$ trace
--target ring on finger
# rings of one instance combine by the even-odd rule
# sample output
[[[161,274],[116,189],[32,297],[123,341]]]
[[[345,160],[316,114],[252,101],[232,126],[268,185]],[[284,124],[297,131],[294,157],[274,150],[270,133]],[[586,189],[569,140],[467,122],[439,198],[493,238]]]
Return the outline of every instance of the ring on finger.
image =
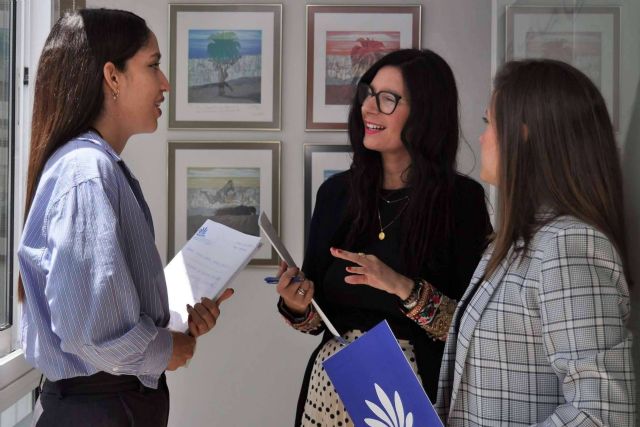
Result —
[[[296,293],[301,296],[304,296],[305,295],[307,291],[301,287],[298,288]]]
[[[365,257],[366,255],[366,254],[362,252],[358,252],[358,253],[357,255],[361,257]]]

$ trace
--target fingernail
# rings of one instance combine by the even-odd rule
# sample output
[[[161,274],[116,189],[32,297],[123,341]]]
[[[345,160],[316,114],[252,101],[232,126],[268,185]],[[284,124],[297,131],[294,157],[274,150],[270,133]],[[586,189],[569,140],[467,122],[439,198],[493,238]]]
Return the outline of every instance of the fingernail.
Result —
[[[188,312],[194,309],[193,308],[190,304],[189,304],[187,304],[187,310]]]
[[[201,300],[199,301],[203,302],[205,299],[205,297],[201,297]]]

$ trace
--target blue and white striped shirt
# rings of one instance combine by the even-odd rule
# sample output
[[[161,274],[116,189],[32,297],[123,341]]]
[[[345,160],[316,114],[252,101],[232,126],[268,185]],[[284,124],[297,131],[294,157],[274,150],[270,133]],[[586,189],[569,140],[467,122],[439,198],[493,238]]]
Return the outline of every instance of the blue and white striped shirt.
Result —
[[[50,157],[42,173],[21,239],[18,255],[26,296],[23,313],[22,344],[27,360],[52,381],[70,377],[91,375],[99,371],[137,376],[145,386],[156,388],[159,377],[166,367],[172,352],[172,337],[165,327],[169,319],[168,299],[162,263],[155,245],[151,216],[137,181],[111,146],[94,132],[88,132],[65,144]]]

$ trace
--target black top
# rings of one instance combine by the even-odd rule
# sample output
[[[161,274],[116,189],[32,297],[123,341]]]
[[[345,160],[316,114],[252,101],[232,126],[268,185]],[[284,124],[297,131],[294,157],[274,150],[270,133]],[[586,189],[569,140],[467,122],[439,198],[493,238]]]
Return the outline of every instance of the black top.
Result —
[[[379,240],[377,234],[362,237],[353,247],[345,247],[345,240],[351,224],[346,215],[349,186],[349,171],[332,176],[319,187],[309,231],[309,237],[302,270],[315,285],[314,298],[341,334],[352,329],[366,331],[386,318],[397,338],[410,340],[414,347],[419,374],[428,395],[434,402],[437,394],[437,384],[444,343],[430,339],[426,332],[400,310],[399,299],[395,296],[368,286],[355,286],[344,283],[346,261],[334,258],[329,251],[331,246],[357,252],[363,252],[375,255],[400,274],[407,275],[402,248],[403,213],[385,229],[385,240]],[[452,233],[443,242],[436,242],[437,253],[429,260],[425,260],[419,275],[452,299],[460,300],[482,255],[491,227],[485,201],[484,191],[481,185],[469,178],[458,175],[454,181],[452,215]],[[388,204],[378,199],[382,225],[386,226],[396,217],[403,205],[403,201]],[[307,393],[308,381],[317,352],[332,335],[325,333],[324,339],[311,357],[304,380],[299,402],[297,424],[302,411]],[[388,200],[396,200],[407,194],[400,191],[382,195]]]
[[[406,321],[406,316],[399,310],[398,299],[383,291],[367,286],[350,285],[344,282],[347,266],[355,264],[331,256],[324,277],[321,282],[322,296],[317,301],[327,301],[322,307],[326,306],[327,314],[341,334],[353,329],[366,331],[386,318],[398,339],[412,339],[414,330],[407,330],[407,325],[412,325]],[[402,242],[402,223],[406,208],[406,199],[389,204],[379,199],[380,218],[385,234],[384,240],[378,239],[379,225],[375,232],[359,241],[355,247],[346,248],[344,242],[336,243],[336,247],[375,255],[393,270],[401,273],[407,270],[401,248]],[[408,194],[408,190],[403,189],[391,192],[387,191],[382,194],[388,200],[397,200]],[[377,211],[370,214],[377,217]]]

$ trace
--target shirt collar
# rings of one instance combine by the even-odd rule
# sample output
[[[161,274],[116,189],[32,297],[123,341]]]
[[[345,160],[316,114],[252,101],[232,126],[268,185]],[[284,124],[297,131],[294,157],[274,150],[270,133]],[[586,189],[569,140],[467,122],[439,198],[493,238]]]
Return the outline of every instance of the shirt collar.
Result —
[[[118,162],[122,162],[121,158],[115,151],[108,142],[101,137],[95,130],[88,130],[88,131],[80,135],[75,139],[79,140],[83,140],[91,142],[98,146]]]

